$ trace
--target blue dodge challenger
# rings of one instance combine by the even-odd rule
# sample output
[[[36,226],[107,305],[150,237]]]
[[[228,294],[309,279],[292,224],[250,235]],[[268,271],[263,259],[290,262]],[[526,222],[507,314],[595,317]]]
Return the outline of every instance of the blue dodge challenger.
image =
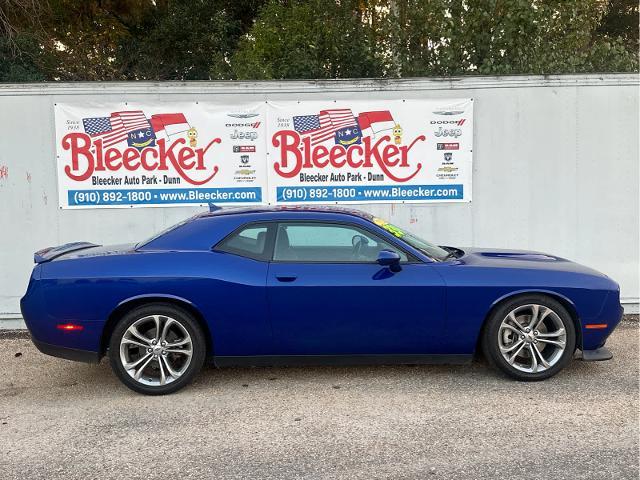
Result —
[[[456,363],[468,362],[480,350],[493,366],[517,380],[541,380],[556,374],[572,360],[577,349],[584,360],[608,360],[612,355],[603,345],[622,317],[618,284],[600,272],[552,255],[524,251],[436,246],[383,220],[360,211],[322,207],[221,209],[197,215],[139,244],[104,246],[81,242],[45,249],[35,253],[35,267],[20,308],[35,345],[44,353],[69,359],[96,362],[107,353],[114,372],[127,387],[144,394],[164,394],[176,391],[191,381],[208,358],[217,366],[329,364]]]

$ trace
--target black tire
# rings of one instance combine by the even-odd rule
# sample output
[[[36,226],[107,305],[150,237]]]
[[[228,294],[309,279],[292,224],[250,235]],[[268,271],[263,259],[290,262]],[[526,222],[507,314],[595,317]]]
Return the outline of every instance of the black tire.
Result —
[[[201,369],[206,357],[206,341],[201,328],[193,316],[184,310],[173,305],[162,303],[152,303],[135,308],[123,316],[116,325],[111,335],[109,346],[109,357],[111,366],[115,374],[127,387],[136,392],[148,395],[162,395],[172,393],[182,388],[192,381],[195,376]],[[162,317],[168,317],[176,321],[190,335],[191,353],[190,361],[180,376],[170,382],[163,385],[146,385],[135,379],[129,374],[123,365],[120,352],[120,343],[127,330],[136,322],[152,315],[158,315]],[[154,362],[162,363],[159,359]],[[149,364],[151,370],[153,365]]]
[[[482,334],[481,343],[482,350],[487,361],[495,368],[515,379],[523,381],[537,381],[546,379],[558,373],[572,360],[576,345],[576,333],[573,319],[561,303],[550,297],[538,294],[533,294],[524,296],[520,296],[502,303],[493,311],[488,319]],[[559,352],[556,362],[545,370],[534,373],[519,370],[508,362],[500,351],[500,326],[509,313],[520,307],[526,308],[527,305],[539,305],[551,309],[557,316],[566,332],[565,346],[561,356]]]

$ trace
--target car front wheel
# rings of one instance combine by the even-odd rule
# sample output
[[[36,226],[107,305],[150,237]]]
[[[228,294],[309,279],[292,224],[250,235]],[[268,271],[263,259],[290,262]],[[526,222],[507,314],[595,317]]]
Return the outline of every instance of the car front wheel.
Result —
[[[110,340],[109,355],[112,368],[121,381],[128,387],[137,392],[150,395],[168,394],[176,391],[188,384],[202,367],[206,354],[206,345],[202,331],[196,320],[184,310],[167,304],[149,304],[137,308],[124,315],[115,327]]]
[[[564,368],[571,360],[576,346],[576,336],[573,320],[565,308],[557,301],[549,297],[541,295],[531,295],[505,302],[492,313],[485,328],[482,344],[485,356],[494,366],[515,379],[532,381],[545,379],[554,375]]]

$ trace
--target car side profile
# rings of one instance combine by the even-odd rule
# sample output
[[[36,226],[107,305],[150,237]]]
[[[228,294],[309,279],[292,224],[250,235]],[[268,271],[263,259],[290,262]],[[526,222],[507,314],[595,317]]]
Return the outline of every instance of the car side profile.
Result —
[[[613,356],[603,345],[622,317],[618,284],[600,272],[552,255],[524,251],[436,246],[383,220],[360,211],[318,207],[261,207],[221,209],[199,214],[141,243],[105,247],[81,241],[36,252],[35,266],[20,308],[35,345],[44,353],[74,360],[97,362],[107,353],[113,370],[126,386],[143,394],[166,394],[186,386],[208,359],[218,367],[252,365],[465,363],[481,350],[492,366],[518,380],[541,380],[556,374],[571,361],[577,349],[584,360],[606,360]]]

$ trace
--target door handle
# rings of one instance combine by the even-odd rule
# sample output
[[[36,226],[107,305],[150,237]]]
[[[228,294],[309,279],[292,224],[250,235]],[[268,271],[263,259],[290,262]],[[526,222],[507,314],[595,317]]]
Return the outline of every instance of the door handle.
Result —
[[[297,275],[293,274],[276,274],[276,279],[281,282],[292,282],[296,280],[297,279]]]

